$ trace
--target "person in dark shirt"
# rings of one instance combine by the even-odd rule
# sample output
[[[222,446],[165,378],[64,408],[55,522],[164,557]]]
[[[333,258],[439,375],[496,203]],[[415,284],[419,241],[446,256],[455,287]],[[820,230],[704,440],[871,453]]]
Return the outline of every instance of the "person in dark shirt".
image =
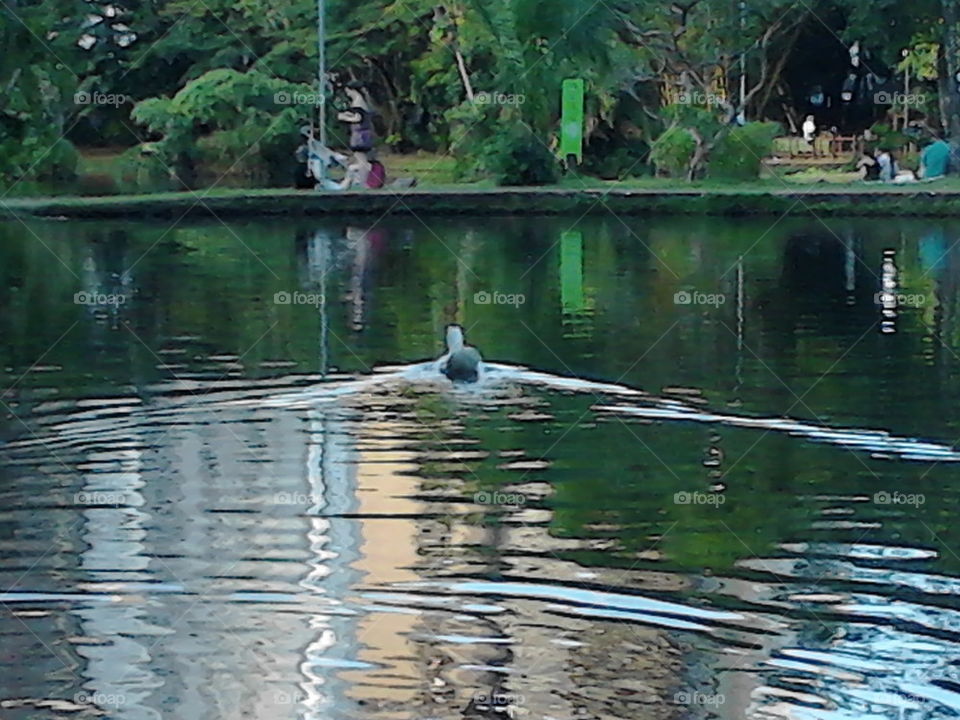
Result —
[[[865,181],[878,181],[880,178],[880,166],[877,160],[874,156],[871,150],[865,147],[857,164],[857,168],[861,173],[861,178]]]
[[[350,132],[349,147],[355,152],[369,153],[374,147],[374,132],[371,111],[362,90],[362,85],[353,81],[344,88],[349,100],[349,108],[337,114],[338,119],[349,124]]]

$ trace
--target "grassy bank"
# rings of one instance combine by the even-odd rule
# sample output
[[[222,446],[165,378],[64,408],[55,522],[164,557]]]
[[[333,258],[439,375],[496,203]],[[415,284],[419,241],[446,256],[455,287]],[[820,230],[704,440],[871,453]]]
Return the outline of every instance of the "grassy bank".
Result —
[[[786,186],[781,180],[771,180],[725,185],[717,183],[698,185],[652,179],[619,183],[583,182],[568,178],[563,186],[547,188],[501,188],[466,186],[416,188],[396,193],[389,190],[333,193],[284,189],[217,189],[208,191],[81,197],[20,198],[0,200],[0,214],[42,217],[83,218],[155,218],[325,215],[342,213],[376,215],[395,214],[503,214],[521,213],[714,214],[720,215],[799,214],[881,216],[960,216],[960,180],[946,180],[934,183],[897,186],[822,183]]]
[[[770,215],[807,213],[855,215],[950,216],[960,213],[960,177],[929,183],[895,186],[863,183],[852,173],[816,164],[800,167],[779,163],[765,166],[763,179],[744,181],[707,180],[699,183],[649,177],[610,181],[587,176],[567,175],[552,187],[497,188],[491,182],[455,183],[454,161],[449,157],[426,153],[383,156],[392,177],[414,176],[419,187],[396,194],[390,190],[341,193],[236,187],[251,182],[239,177],[222,177],[218,188],[188,192],[165,192],[159,187],[137,187],[123,178],[119,149],[83,152],[77,182],[45,188],[16,185],[6,196],[0,195],[0,217],[17,215],[74,218],[144,218],[294,216],[348,213],[380,216],[388,214],[459,214],[566,213],[669,214]],[[124,187],[137,192],[124,194]]]

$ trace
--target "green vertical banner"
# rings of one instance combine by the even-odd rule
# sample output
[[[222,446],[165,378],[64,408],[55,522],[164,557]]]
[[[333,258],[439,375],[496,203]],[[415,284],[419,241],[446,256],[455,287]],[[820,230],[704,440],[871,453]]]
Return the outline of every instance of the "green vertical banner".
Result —
[[[565,160],[571,155],[576,156],[578,164],[582,164],[582,156],[584,121],[584,80],[580,78],[568,78],[562,82],[562,102],[560,152],[561,158]]]
[[[582,312],[586,309],[584,288],[583,257],[583,239],[582,232],[578,230],[569,230],[562,233],[560,248],[560,271],[562,311],[566,314],[577,314]]]

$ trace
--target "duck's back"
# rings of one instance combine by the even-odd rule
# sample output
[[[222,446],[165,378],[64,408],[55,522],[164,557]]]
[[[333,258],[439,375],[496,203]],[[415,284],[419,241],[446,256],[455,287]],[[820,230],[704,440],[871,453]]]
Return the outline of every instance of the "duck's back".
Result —
[[[466,347],[451,353],[442,371],[449,379],[456,381],[473,382],[478,379],[479,367],[481,360],[480,354],[474,347]]]

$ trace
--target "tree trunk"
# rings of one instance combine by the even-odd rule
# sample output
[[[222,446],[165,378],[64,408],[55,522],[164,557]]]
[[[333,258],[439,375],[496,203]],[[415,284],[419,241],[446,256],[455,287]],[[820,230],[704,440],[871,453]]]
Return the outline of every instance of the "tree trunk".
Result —
[[[456,61],[458,73],[462,82],[467,100],[473,102],[475,98],[474,90],[459,43],[459,23],[462,13],[457,7],[448,7],[440,5],[434,17],[445,14],[450,23],[448,46],[452,49]]]
[[[694,138],[696,143],[695,150],[688,167],[687,180],[691,182],[698,179],[702,178],[705,173],[705,167],[709,150],[700,132],[694,129],[689,129]]]
[[[474,101],[474,93],[468,72],[467,71],[465,62],[461,52],[458,47],[455,50],[455,55],[460,76],[463,84],[467,99],[472,102]]]
[[[764,119],[764,113],[770,102],[772,96],[780,82],[786,64],[792,54],[800,34],[804,26],[802,23],[797,23],[793,31],[779,50],[779,54],[765,87],[761,91],[761,98],[755,108],[756,114],[760,119]]]
[[[940,86],[944,128],[955,151],[960,145],[960,89],[956,74],[960,71],[960,0],[942,0],[944,22],[942,47],[943,51],[943,71],[940,75],[943,79]]]
[[[381,112],[385,122],[387,134],[389,136],[401,133],[403,129],[399,106],[398,94],[394,85],[388,73],[377,59],[370,58],[370,63],[378,72],[382,78],[386,96],[386,101],[389,112]]]

